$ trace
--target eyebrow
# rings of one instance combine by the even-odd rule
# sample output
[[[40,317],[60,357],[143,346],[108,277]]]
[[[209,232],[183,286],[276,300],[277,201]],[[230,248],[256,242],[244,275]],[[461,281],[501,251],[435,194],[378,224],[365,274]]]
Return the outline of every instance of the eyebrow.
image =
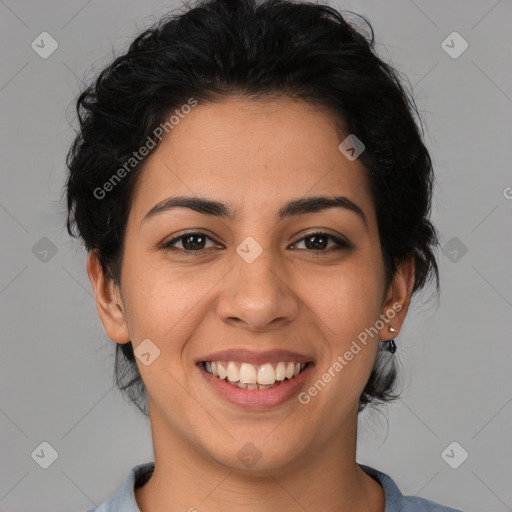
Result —
[[[332,208],[341,208],[356,213],[360,218],[368,230],[368,221],[362,209],[355,203],[346,197],[342,196],[335,196],[331,197],[321,196],[314,196],[291,200],[279,209],[277,215],[279,220],[289,217],[323,211]],[[198,212],[205,215],[218,216],[233,220],[237,217],[235,211],[226,204],[222,202],[199,197],[187,196],[178,196],[164,199],[152,207],[146,214],[140,224],[151,218],[175,208],[187,208]]]

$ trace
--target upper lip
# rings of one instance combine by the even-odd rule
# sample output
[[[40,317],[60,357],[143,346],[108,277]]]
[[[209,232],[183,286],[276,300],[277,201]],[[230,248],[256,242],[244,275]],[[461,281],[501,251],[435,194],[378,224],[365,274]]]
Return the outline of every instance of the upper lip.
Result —
[[[203,361],[233,361],[250,363],[256,365],[262,365],[266,363],[291,362],[311,362],[312,358],[299,353],[286,350],[278,349],[263,351],[254,351],[246,349],[239,348],[235,349],[228,349],[208,354],[197,359],[196,364]]]

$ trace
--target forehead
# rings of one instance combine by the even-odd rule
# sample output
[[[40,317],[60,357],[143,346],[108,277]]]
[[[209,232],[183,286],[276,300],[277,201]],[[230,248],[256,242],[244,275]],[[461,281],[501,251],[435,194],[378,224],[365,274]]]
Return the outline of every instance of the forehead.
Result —
[[[334,117],[308,103],[288,99],[258,100],[231,98],[221,102],[201,104],[182,117],[147,160],[138,181],[133,198],[131,217],[141,220],[149,209],[169,196],[194,195],[216,199],[232,205],[237,219],[250,215],[274,212],[290,198],[331,194],[345,196],[358,203],[371,218],[373,208],[369,191],[369,185],[362,165],[358,160],[350,161],[337,149],[341,142]]]

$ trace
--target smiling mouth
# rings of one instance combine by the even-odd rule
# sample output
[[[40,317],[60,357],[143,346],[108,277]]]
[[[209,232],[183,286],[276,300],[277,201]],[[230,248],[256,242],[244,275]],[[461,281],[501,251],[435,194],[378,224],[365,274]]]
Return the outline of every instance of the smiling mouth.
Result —
[[[291,380],[303,372],[310,363],[300,362],[289,362],[267,363],[260,365],[254,365],[246,362],[224,361],[202,361],[200,364],[204,370],[220,380],[222,380],[234,386],[244,389],[253,390],[270,389],[278,386],[285,381]]]

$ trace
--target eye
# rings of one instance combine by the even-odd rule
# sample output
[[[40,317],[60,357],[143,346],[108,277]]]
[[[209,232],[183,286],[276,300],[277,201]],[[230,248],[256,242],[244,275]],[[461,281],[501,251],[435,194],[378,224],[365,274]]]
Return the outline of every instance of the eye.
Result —
[[[210,237],[201,232],[189,232],[173,239],[163,245],[162,248],[167,249],[176,249],[183,252],[200,252],[213,247],[219,247]],[[210,247],[206,247],[207,240],[213,243]]]
[[[326,253],[332,250],[337,250],[345,248],[352,248],[352,245],[347,241],[324,232],[315,232],[307,235],[294,244],[296,246],[303,242],[305,246],[305,250],[312,251],[318,253],[322,252]],[[333,242],[333,245],[329,246],[329,242]]]
[[[190,232],[181,235],[165,243],[162,248],[168,250],[175,250],[185,254],[201,253],[215,247],[222,248],[211,238],[204,233],[200,232]],[[309,251],[316,255],[342,249],[349,249],[353,247],[348,241],[330,234],[323,232],[313,232],[298,240],[293,246],[297,247],[300,243],[304,243],[304,249],[299,247],[299,249]],[[212,244],[207,246],[208,241]]]

